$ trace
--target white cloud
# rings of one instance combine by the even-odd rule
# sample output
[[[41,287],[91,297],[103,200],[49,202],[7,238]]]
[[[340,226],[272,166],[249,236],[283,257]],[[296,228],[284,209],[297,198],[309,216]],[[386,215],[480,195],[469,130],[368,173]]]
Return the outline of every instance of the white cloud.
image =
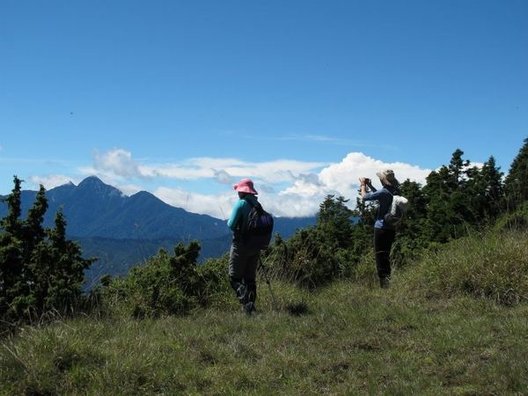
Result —
[[[325,186],[321,183],[319,175],[315,174],[302,174],[297,177],[293,180],[293,185],[280,192],[280,195],[286,195],[291,194],[302,195],[311,197],[319,195],[324,188],[325,190]]]
[[[374,183],[379,182],[376,176],[376,172],[385,169],[392,169],[400,182],[409,179],[424,184],[426,176],[430,173],[430,169],[422,169],[414,165],[399,162],[387,163],[365,155],[362,153],[354,152],[347,155],[340,163],[332,164],[321,171],[319,176],[323,184],[330,190],[337,191],[346,197],[356,196],[360,177],[368,177],[372,179]]]
[[[148,178],[161,177],[178,180],[193,180],[209,178],[214,179],[223,184],[229,184],[243,177],[251,177],[262,182],[273,184],[280,182],[290,182],[300,175],[322,167],[327,164],[320,162],[308,162],[282,159],[264,162],[247,162],[232,158],[215,158],[205,157],[193,158],[177,163],[143,164],[133,159],[131,153],[123,149],[115,149],[103,153],[95,152],[93,168],[83,168],[83,173],[103,175],[109,178],[127,178],[131,177]]]
[[[408,178],[423,184],[430,171],[414,165],[398,162],[390,163],[375,159],[359,152],[348,153],[340,162],[328,164],[317,162],[307,162],[281,159],[263,162],[247,162],[232,158],[193,158],[176,163],[148,164],[135,160],[130,152],[122,149],[117,149],[102,153],[96,153],[93,167],[80,168],[81,175],[97,175],[108,184],[115,186],[126,194],[131,195],[146,188],[141,183],[149,178],[149,185],[158,186],[148,189],[166,203],[194,213],[208,214],[223,219],[227,218],[237,197],[230,185],[244,177],[252,177],[259,193],[259,199],[268,211],[277,216],[288,217],[310,216],[316,214],[322,201],[327,194],[341,195],[349,200],[349,206],[353,209],[358,192],[358,179],[363,176],[372,178],[379,187],[379,182],[376,177],[376,172],[383,169],[393,169],[398,179],[402,181]],[[200,188],[201,192],[186,190],[181,186],[173,188],[167,186],[166,178],[175,181],[197,181],[205,184],[215,182],[223,186],[220,193],[203,193],[204,188]],[[69,178],[65,176],[50,176],[46,178],[35,178],[35,182],[41,181],[48,188],[69,182]]]
[[[219,170],[221,171],[215,171],[215,177],[218,182],[222,184],[232,184],[233,182],[233,178],[229,173],[224,170]]]
[[[59,175],[49,175],[45,176],[31,176],[29,181],[37,187],[42,184],[45,188],[47,190],[66,184],[71,183],[77,184],[78,180],[72,180],[71,176]]]
[[[115,187],[121,191],[124,195],[129,196],[130,196],[145,189],[141,186],[136,184],[118,183],[115,184],[110,182],[105,182]]]
[[[223,219],[228,219],[232,207],[237,198],[235,194],[231,191],[222,194],[210,195],[195,193],[176,188],[159,187],[152,193],[159,198],[170,205],[182,208],[190,212],[202,214],[206,214]]]
[[[278,217],[305,217],[312,216],[316,214],[322,201],[324,194],[311,196],[293,193],[282,193],[268,196],[262,196],[258,199],[263,205],[267,211]]]
[[[226,219],[230,216],[232,208],[238,198],[236,194],[231,188],[224,193],[212,195],[196,193],[177,188],[160,187],[153,192],[158,198],[172,206],[179,207],[193,213],[206,214],[222,219]],[[293,194],[285,196],[265,193],[260,189],[259,200],[268,211],[276,216],[287,217],[304,217],[313,215],[318,209],[320,201],[304,196],[298,196]]]
[[[162,176],[175,179],[186,180],[190,180],[204,178],[218,178],[218,175],[223,175],[222,182],[224,183],[228,178],[230,182],[237,179],[245,177],[251,177],[266,182],[274,183],[288,181],[292,180],[292,176],[318,168],[324,165],[324,163],[314,162],[307,162],[288,160],[278,160],[266,162],[245,162],[237,159],[209,158],[193,158],[179,164],[165,164],[141,167],[144,174],[151,176]]]
[[[277,183],[273,183],[271,179],[271,173],[266,173],[267,167],[260,164],[255,164],[255,169],[260,169],[264,174],[256,173],[254,179],[267,181],[260,186],[256,181],[256,188],[260,192],[259,199],[267,209],[276,216],[291,217],[311,216],[317,213],[320,204],[328,194],[341,195],[348,199],[351,209],[355,204],[355,199],[358,193],[358,179],[363,176],[370,177],[374,180],[374,184],[380,184],[375,175],[377,171],[388,168],[393,169],[400,182],[409,179],[423,184],[430,170],[399,162],[389,163],[374,159],[361,153],[350,153],[341,162],[329,165],[317,173],[299,173],[297,167],[293,172],[286,167],[282,168],[281,173],[284,177],[278,178]],[[227,217],[236,198],[231,189],[224,194],[218,195],[211,195],[197,194],[179,189],[161,188],[154,192],[159,198],[172,205],[180,207],[192,212],[209,214],[216,217],[223,218]],[[286,187],[281,190],[273,187],[285,181],[289,182]]]
[[[400,182],[409,179],[424,184],[426,176],[430,173],[430,169],[422,169],[416,166],[399,162],[386,163],[357,152],[348,154],[341,162],[329,165],[321,170],[318,174],[298,175],[290,186],[279,192],[277,199],[291,201],[287,211],[278,208],[282,215],[293,216],[312,215],[318,211],[319,205],[327,194],[340,195],[349,200],[349,206],[353,209],[358,192],[360,177],[368,177],[373,179],[375,184],[381,185],[376,176],[376,172],[383,169],[393,169]]]
[[[124,177],[141,177],[142,173],[138,163],[132,159],[131,153],[122,149],[116,149],[103,153],[96,152],[94,158],[94,169]]]

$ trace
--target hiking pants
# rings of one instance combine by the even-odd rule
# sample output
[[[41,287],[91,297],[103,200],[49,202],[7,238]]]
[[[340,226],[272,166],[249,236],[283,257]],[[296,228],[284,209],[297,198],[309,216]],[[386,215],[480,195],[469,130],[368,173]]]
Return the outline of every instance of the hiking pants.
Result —
[[[392,245],[395,239],[395,231],[388,229],[382,229],[374,228],[374,244],[377,272],[380,279],[385,279],[389,278],[391,274],[390,253]]]
[[[256,283],[256,276],[257,268],[260,256],[260,250],[249,249],[239,242],[234,241],[230,249],[229,266],[229,273],[230,283],[236,294],[239,301],[243,304],[250,302],[255,302],[257,290]]]

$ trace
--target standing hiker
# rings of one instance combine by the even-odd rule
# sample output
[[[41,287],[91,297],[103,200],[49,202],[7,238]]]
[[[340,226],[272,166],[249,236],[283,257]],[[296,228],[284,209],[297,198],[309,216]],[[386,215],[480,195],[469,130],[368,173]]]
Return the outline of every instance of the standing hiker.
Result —
[[[391,272],[390,254],[391,248],[395,238],[395,227],[385,222],[385,215],[390,211],[393,197],[399,193],[399,183],[392,170],[385,170],[376,173],[380,180],[382,187],[379,191],[372,186],[370,179],[363,177],[359,179],[361,196],[364,201],[378,201],[378,206],[374,228],[374,246],[377,271],[381,287],[386,289],[389,285]],[[367,192],[367,185],[371,191]]]
[[[230,283],[244,309],[247,314],[251,314],[255,309],[255,304],[257,288],[256,283],[256,276],[257,268],[260,256],[260,248],[251,247],[245,244],[244,235],[247,227],[249,214],[254,206],[259,205],[256,195],[258,194],[251,179],[243,179],[234,185],[234,190],[238,192],[239,199],[235,204],[228,222],[228,226],[233,232],[233,237],[229,260],[229,273]]]

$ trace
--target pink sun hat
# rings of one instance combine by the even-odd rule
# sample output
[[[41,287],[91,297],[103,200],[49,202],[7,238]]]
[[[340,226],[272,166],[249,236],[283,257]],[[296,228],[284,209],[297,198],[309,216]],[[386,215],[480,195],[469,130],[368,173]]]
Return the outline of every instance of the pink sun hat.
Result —
[[[256,195],[259,193],[254,189],[254,185],[252,180],[248,178],[246,178],[241,180],[233,186],[234,190],[238,192],[246,193]]]

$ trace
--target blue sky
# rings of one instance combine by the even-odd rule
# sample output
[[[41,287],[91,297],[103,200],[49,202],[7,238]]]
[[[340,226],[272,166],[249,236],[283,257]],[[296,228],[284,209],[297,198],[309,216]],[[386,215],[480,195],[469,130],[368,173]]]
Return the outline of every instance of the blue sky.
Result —
[[[226,217],[235,198],[231,185],[242,177],[253,177],[264,205],[279,216],[312,215],[327,192],[355,198],[358,176],[374,176],[378,169],[392,167],[399,178],[423,181],[429,171],[449,162],[452,152],[459,147],[473,163],[482,163],[492,155],[505,172],[528,135],[528,2],[523,0],[369,1],[218,1],[49,0],[45,1],[0,0],[0,195],[10,192],[14,173],[25,180],[24,189],[36,189],[41,182],[47,189],[71,181],[76,184],[92,174],[130,194],[144,189],[169,203],[194,212]]]

